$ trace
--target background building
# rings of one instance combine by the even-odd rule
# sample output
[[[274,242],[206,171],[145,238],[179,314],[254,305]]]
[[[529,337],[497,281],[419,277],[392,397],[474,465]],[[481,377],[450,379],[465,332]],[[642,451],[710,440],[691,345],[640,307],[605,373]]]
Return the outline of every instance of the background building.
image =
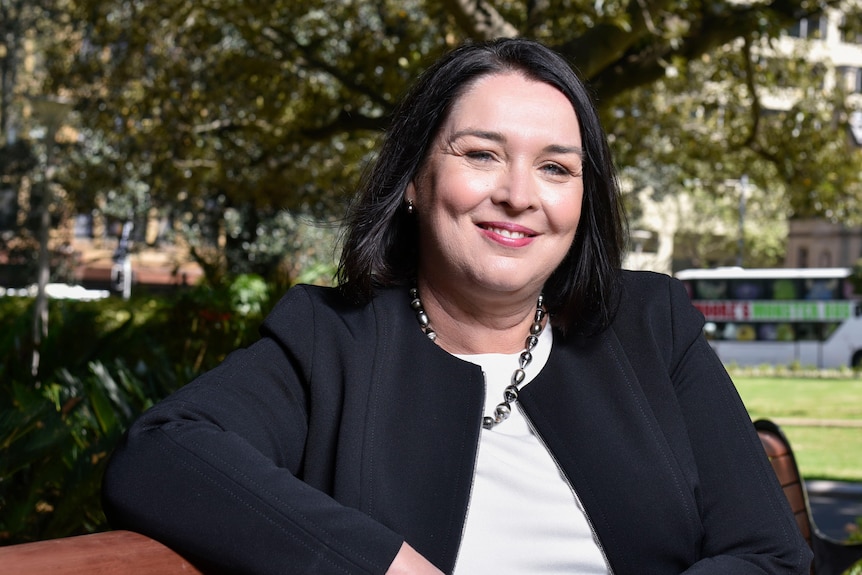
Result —
[[[796,219],[789,222],[785,267],[852,267],[862,256],[862,226],[848,226],[839,222],[832,222],[820,219]]]

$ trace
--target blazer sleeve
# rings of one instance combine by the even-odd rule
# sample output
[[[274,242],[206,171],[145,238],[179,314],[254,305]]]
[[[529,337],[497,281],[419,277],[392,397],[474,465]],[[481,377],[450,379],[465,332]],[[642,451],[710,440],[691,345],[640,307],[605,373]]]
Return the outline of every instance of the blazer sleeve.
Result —
[[[131,427],[112,456],[103,481],[103,507],[112,526],[137,531],[161,541],[209,571],[237,573],[385,573],[404,539],[356,508],[345,507],[328,494],[301,479],[308,436],[311,377],[317,328],[313,306],[302,290],[291,290],[267,320],[260,341],[229,356],[220,366],[187,385],[143,414]]]
[[[686,575],[753,574],[808,574],[812,554],[800,533],[792,513],[745,408],[728,374],[702,334],[703,316],[694,308],[681,284],[673,279],[670,285],[672,341],[671,376],[686,425],[697,468],[700,506],[704,533],[702,559],[685,571]]]

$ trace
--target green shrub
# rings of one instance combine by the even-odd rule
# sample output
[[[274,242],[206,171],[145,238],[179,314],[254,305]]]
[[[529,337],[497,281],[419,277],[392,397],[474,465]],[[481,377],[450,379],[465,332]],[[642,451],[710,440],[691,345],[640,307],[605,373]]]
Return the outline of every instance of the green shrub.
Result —
[[[0,298],[0,315],[6,328],[0,332],[0,545],[92,532],[107,528],[100,506],[99,491],[105,464],[113,447],[137,415],[200,373],[217,365],[228,353],[257,339],[257,327],[270,305],[269,289],[259,277],[241,276],[230,285],[216,288],[200,286],[161,297],[138,292],[128,301],[112,298],[92,302],[50,301],[49,333],[41,345],[38,375],[31,375],[33,301],[23,298]]]
[[[862,517],[857,517],[855,521],[855,525],[848,528],[849,535],[848,538],[848,542],[855,543],[862,543]]]
[[[134,373],[118,359],[110,366],[97,361],[90,364],[85,372],[76,374],[62,368],[38,387],[17,382],[3,388],[0,394],[0,514],[0,543],[12,543],[98,531],[106,526],[100,506],[99,491],[102,474],[108,455],[133,418],[152,404],[153,399],[168,392],[170,380],[151,373]]]

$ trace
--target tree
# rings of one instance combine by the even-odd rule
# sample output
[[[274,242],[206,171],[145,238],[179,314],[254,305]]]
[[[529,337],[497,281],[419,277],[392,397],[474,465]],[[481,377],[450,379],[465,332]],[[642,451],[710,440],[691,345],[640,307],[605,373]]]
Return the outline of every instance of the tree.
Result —
[[[746,176],[748,220],[756,225],[746,227],[746,265],[782,265],[783,239],[786,234],[785,218],[817,217],[858,223],[862,156],[849,140],[846,95],[823,81],[828,71],[822,62],[810,61],[807,42],[793,44],[772,38],[767,42],[755,42],[742,38],[695,60],[671,62],[666,77],[654,83],[649,90],[635,90],[621,97],[608,121],[620,159],[630,177],[662,194],[685,191],[694,204],[679,231],[684,233],[690,252],[698,233],[714,245],[716,240],[701,232],[716,229],[715,221],[731,227],[740,216],[741,177]],[[716,254],[688,257],[701,265],[730,265],[736,263],[737,249],[721,249],[722,257],[716,260]],[[769,108],[763,101],[768,99],[782,106]],[[724,237],[737,238],[732,229]]]
[[[676,193],[687,186],[717,191],[716,183],[748,172],[757,191],[781,192],[787,214],[848,213],[858,194],[859,163],[855,161],[838,170],[835,151],[846,145],[841,118],[833,118],[814,93],[783,114],[767,115],[758,103],[760,92],[775,87],[775,63],[764,55],[769,44],[800,17],[818,13],[840,1],[775,0],[755,3],[660,0],[589,2],[582,0],[432,0],[327,2],[323,0],[254,2],[234,0],[75,0],[74,18],[87,22],[86,31],[65,54],[52,60],[54,88],[75,91],[82,119],[105,152],[84,154],[66,183],[82,202],[90,203],[94,196],[129,197],[128,182],[138,182],[137,210],[160,209],[174,213],[176,220],[212,236],[223,230],[223,210],[234,210],[273,222],[281,209],[333,215],[354,185],[395,102],[412,78],[444,51],[464,40],[519,35],[541,39],[568,57],[591,86],[612,135],[619,159],[639,188],[648,182],[647,172],[634,168],[662,162],[672,167],[659,187]],[[796,58],[796,80],[811,86],[810,64]],[[246,228],[241,244],[250,247],[262,239],[255,226]],[[847,201],[839,208],[825,208],[838,200]],[[805,179],[826,185],[805,187]]]
[[[0,193],[17,197],[17,188],[22,177],[29,173],[37,164],[36,154],[29,139],[20,137],[24,127],[22,115],[26,95],[33,87],[33,82],[23,70],[25,54],[24,46],[28,32],[34,30],[41,17],[40,3],[23,0],[0,0]],[[3,197],[4,203],[15,203]],[[10,221],[2,224],[10,225]]]
[[[57,98],[40,94],[39,85],[45,70],[29,64],[37,50],[52,53],[53,39],[69,26],[68,7],[63,0],[1,0],[0,5],[0,36],[0,133],[2,140],[0,147],[0,165],[3,169],[1,191],[8,194],[7,185],[17,197],[17,187],[29,187],[31,226],[20,226],[24,236],[34,236],[39,249],[36,265],[37,294],[34,309],[32,332],[33,342],[32,375],[38,378],[41,345],[48,332],[48,307],[46,289],[51,273],[50,265],[49,234],[53,219],[61,210],[54,201],[53,161],[58,134],[68,107]]]

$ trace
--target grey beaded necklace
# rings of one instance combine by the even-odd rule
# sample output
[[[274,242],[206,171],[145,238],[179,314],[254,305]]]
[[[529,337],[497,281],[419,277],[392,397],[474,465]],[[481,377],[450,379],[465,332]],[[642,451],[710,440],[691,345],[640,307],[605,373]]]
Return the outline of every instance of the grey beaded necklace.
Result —
[[[520,354],[518,362],[520,366],[513,371],[510,385],[506,387],[503,394],[504,400],[496,406],[493,416],[484,415],[482,424],[485,429],[490,429],[506,420],[511,412],[511,405],[518,401],[519,387],[525,379],[525,369],[532,360],[532,351],[538,343],[540,334],[543,330],[543,320],[546,314],[544,306],[544,297],[541,293],[537,300],[535,316],[530,328],[530,332],[525,341],[525,348]],[[414,287],[409,290],[411,301],[410,305],[416,314],[417,319],[422,330],[430,340],[436,341],[437,335],[430,325],[430,321],[419,297],[418,289]]]

